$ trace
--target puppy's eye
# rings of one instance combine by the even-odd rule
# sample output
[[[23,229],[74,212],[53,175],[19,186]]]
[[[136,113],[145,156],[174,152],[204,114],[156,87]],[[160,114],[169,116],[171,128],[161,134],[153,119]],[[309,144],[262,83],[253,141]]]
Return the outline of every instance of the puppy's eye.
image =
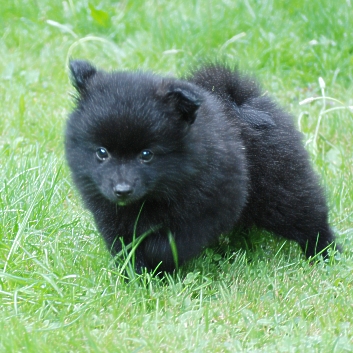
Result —
[[[99,147],[96,151],[96,155],[98,159],[98,160],[103,161],[104,161],[109,158],[109,154],[107,150],[105,148],[101,147]]]
[[[146,162],[150,162],[152,159],[154,155],[152,151],[148,150],[143,150],[140,155],[140,157],[141,161]]]

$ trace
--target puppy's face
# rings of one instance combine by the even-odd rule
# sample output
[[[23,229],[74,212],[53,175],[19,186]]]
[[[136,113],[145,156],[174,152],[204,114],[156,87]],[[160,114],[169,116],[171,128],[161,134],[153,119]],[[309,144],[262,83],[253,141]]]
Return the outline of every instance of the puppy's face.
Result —
[[[124,206],[138,201],[147,197],[156,198],[162,192],[164,184],[163,180],[165,177],[162,165],[163,154],[158,154],[158,147],[154,148],[144,149],[137,153],[132,153],[127,156],[123,156],[116,153],[113,148],[109,150],[104,147],[98,147],[95,152],[92,162],[95,168],[91,172],[92,181],[99,193],[112,202],[116,203],[120,206]],[[173,168],[172,162],[170,167]]]
[[[76,108],[69,118],[66,133],[66,155],[75,180],[80,189],[94,196],[99,195],[120,206],[125,206],[148,198],[157,199],[171,196],[170,190],[180,187],[184,180],[193,176],[192,163],[188,163],[189,155],[185,140],[196,117],[197,110],[201,103],[201,99],[195,87],[189,84],[171,79],[165,80],[152,75],[140,73],[108,73],[97,71],[89,63],[74,60],[71,64],[72,81],[79,94]]]
[[[85,141],[85,152],[88,170],[84,173],[89,176],[91,185],[102,195],[107,199],[122,207],[146,198],[158,198],[167,192],[171,176],[177,171],[182,153],[182,142],[168,144],[166,140],[154,130],[159,128],[155,126],[134,126],[136,121],[136,114],[127,116],[124,120],[124,124],[120,124],[121,119],[102,119],[103,126],[96,126],[89,133],[92,137]]]

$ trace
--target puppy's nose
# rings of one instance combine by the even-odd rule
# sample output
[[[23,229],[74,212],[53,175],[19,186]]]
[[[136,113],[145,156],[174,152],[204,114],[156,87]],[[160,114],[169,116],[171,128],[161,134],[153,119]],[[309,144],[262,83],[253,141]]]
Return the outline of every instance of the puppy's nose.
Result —
[[[133,189],[131,185],[124,183],[119,184],[115,185],[113,190],[114,190],[115,195],[119,198],[123,198],[128,196],[132,194],[133,193]]]

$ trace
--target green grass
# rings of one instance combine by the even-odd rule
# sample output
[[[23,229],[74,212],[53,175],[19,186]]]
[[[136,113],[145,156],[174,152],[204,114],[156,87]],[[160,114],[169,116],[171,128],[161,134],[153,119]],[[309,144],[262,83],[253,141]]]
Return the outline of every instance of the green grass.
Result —
[[[353,106],[353,65],[352,4],[350,0],[324,1],[206,1],[128,0],[119,2],[75,0],[61,1],[0,0],[0,304],[0,352],[325,352],[353,352],[353,346],[353,227],[353,109],[326,110],[337,107]],[[259,77],[264,87],[286,107],[300,124],[315,166],[326,189],[331,210],[330,220],[345,251],[328,262],[310,265],[303,257],[297,246],[263,232],[253,232],[250,243],[240,242],[234,247],[226,247],[224,256],[211,249],[172,276],[160,278],[146,274],[127,282],[113,263],[87,212],[83,209],[77,193],[73,189],[68,170],[63,157],[63,130],[66,117],[73,104],[69,92],[73,92],[67,76],[66,64],[69,56],[87,59],[107,69],[145,69],[167,74],[181,75],[201,59],[222,57]],[[343,103],[320,99],[304,106],[298,103],[309,97],[319,97],[323,94]],[[319,76],[324,79],[326,86],[323,93],[319,85]]]

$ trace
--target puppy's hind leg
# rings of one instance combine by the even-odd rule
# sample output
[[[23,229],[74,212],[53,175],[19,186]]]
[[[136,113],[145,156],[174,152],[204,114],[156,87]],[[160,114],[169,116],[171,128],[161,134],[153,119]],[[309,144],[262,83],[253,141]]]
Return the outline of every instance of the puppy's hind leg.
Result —
[[[328,258],[328,248],[337,249],[335,250],[341,251],[340,247],[335,241],[335,237],[329,225],[324,223],[319,226],[317,224],[309,225],[311,224],[305,225],[296,223],[298,224],[291,226],[287,225],[284,227],[280,227],[273,230],[276,234],[290,240],[296,241],[300,246],[307,258],[312,258],[320,254],[324,259]]]
[[[324,259],[328,258],[328,249],[331,248],[335,250],[341,251],[341,247],[335,242],[335,237],[331,229],[328,225],[326,225],[318,230],[310,230],[310,233],[307,233],[306,236],[302,236],[298,242],[300,245],[307,258],[312,258],[317,255],[321,255]]]

